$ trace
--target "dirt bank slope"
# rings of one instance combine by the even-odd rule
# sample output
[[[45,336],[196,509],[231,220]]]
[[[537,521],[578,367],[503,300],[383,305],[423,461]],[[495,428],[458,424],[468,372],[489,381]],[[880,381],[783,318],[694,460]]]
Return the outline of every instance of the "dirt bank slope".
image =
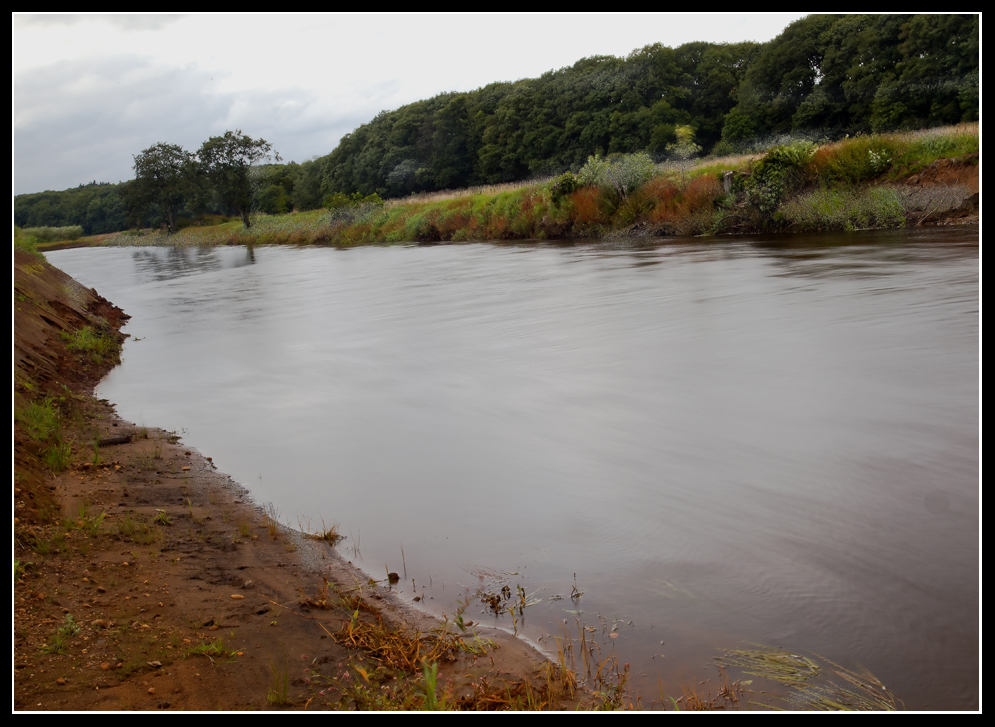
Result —
[[[116,353],[81,345],[78,332],[86,327],[103,340],[119,342],[124,312],[39,259],[15,252],[14,434],[14,710],[411,709],[433,704],[423,670],[433,662],[439,664],[438,694],[448,707],[479,708],[576,705],[566,692],[551,690],[547,676],[558,675],[561,688],[571,681],[525,644],[502,634],[483,634],[494,646],[454,627],[443,633],[437,620],[404,608],[385,583],[372,583],[336,555],[331,545],[279,528],[239,487],[173,434],[120,421],[109,403],[92,398],[92,387],[117,360]]]

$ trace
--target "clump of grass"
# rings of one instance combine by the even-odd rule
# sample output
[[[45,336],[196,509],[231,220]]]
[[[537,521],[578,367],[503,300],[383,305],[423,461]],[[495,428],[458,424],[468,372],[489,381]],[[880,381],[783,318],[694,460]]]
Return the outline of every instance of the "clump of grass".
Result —
[[[854,231],[858,229],[900,227],[905,225],[906,219],[904,208],[897,192],[887,187],[872,187],[864,189],[842,188],[835,189],[823,188],[799,196],[783,204],[775,217],[788,222],[792,229],[803,231],[826,230]]]
[[[153,519],[154,524],[167,526],[172,525],[172,520],[168,514],[163,509],[157,509],[157,513]]]
[[[236,656],[237,652],[227,648],[223,637],[219,637],[213,641],[201,643],[187,650],[187,655],[192,656],[202,655],[209,657],[213,661],[213,657],[232,657]]]
[[[49,643],[42,649],[43,653],[56,654],[64,653],[70,639],[77,634],[81,630],[81,626],[75,621],[71,614],[66,614],[63,624],[59,626]]]
[[[89,504],[83,501],[78,508],[78,516],[75,524],[77,528],[89,536],[94,536],[99,533],[101,525],[106,517],[106,512],[102,512],[96,515],[89,515]]]
[[[267,531],[272,539],[277,539],[279,531],[279,520],[280,514],[273,503],[268,503],[263,509]]]
[[[251,524],[246,517],[243,516],[238,519],[237,523],[238,531],[239,535],[243,538],[249,537],[251,533]]]
[[[312,529],[311,520],[305,516],[306,525],[302,525],[299,518],[299,529],[308,537],[326,542],[333,546],[346,537],[340,533],[340,527],[338,523],[333,523],[327,526],[325,522],[321,517],[321,526],[316,528]]]
[[[139,465],[143,470],[152,471],[158,469],[158,462],[161,458],[162,454],[162,446],[160,440],[153,440],[153,444],[151,448],[143,451],[139,457]]]
[[[40,401],[33,401],[23,408],[15,412],[15,421],[19,422],[24,426],[28,436],[36,441],[44,442],[54,437],[61,427],[61,419],[51,397]]]
[[[113,361],[118,361],[121,346],[119,341],[114,335],[107,331],[95,331],[91,326],[85,326],[71,335],[63,331],[59,334],[67,343],[67,348],[71,351],[76,351],[87,355],[96,364],[102,363],[105,357],[111,357]]]
[[[28,566],[33,565],[31,562],[26,562],[22,563],[20,560],[14,559],[14,582],[15,584],[21,580],[25,574]]]
[[[41,531],[33,534],[32,549],[39,555],[46,556],[54,552],[62,551],[65,546],[65,535],[64,530],[60,527],[56,527],[48,538]]]
[[[42,260],[46,260],[43,254],[38,248],[39,239],[35,236],[27,233],[19,227],[15,226],[14,231],[14,248],[32,255]]]
[[[289,666],[285,663],[282,676],[274,664],[271,669],[271,678],[267,696],[267,703],[272,706],[282,706],[291,704],[288,694],[290,681],[289,676]]]
[[[150,545],[163,537],[161,533],[156,531],[144,518],[134,521],[129,513],[118,524],[118,531],[120,535],[142,545]]]
[[[446,698],[444,694],[440,700],[437,694],[437,679],[438,667],[437,663],[433,662],[430,664],[426,664],[423,669],[425,699],[423,709],[429,711],[442,711],[446,709]]]
[[[42,453],[41,459],[46,466],[54,472],[61,472],[68,468],[71,457],[71,447],[69,443],[62,440],[60,436],[57,440],[47,447]]]

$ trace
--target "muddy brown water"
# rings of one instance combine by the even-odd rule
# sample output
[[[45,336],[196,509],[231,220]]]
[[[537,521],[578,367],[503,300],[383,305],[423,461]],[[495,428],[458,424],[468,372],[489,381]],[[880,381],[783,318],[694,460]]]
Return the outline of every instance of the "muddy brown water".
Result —
[[[632,683],[647,705],[693,678],[717,677],[712,661],[720,649],[765,644],[871,671],[912,709],[978,709],[979,699],[979,240],[977,228],[776,238],[368,247],[352,249],[271,247],[78,249],[49,253],[49,260],[132,315],[122,362],[97,389],[125,418],[176,431],[294,525],[340,524],[343,554],[375,577],[398,571],[401,592],[441,614],[471,596],[467,618],[514,628],[551,654],[583,624],[602,652],[632,665]],[[534,602],[521,619],[489,615],[474,594],[503,587]]]

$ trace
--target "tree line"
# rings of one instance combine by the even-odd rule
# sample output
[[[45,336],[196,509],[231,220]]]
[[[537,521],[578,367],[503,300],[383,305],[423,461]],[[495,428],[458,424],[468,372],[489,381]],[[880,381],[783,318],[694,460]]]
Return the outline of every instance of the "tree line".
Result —
[[[186,150],[182,146],[164,142],[156,143],[134,156],[135,179],[117,185],[92,183],[62,192],[46,192],[15,197],[15,225],[23,228],[80,225],[88,235],[117,231],[133,227],[161,226],[171,231],[176,229],[183,213],[187,217],[212,213],[239,217],[245,227],[250,227],[249,213],[267,199],[268,188],[261,188],[260,184],[268,181],[278,186],[285,176],[279,165],[264,165],[259,162],[280,158],[268,141],[252,138],[238,130],[206,140],[196,153]],[[285,200],[282,206],[277,204],[273,212],[289,211]]]
[[[249,208],[271,213],[317,208],[338,193],[397,197],[417,192],[498,183],[579,170],[591,155],[644,152],[657,161],[679,157],[689,145],[707,154],[747,151],[760,140],[786,134],[831,140],[850,134],[910,129],[977,120],[979,103],[979,15],[811,15],[793,23],[769,43],[687,43],[673,49],[656,43],[634,51],[626,57],[594,56],[532,79],[493,84],[465,93],[446,93],[382,113],[343,138],[332,152],[309,162],[258,166],[251,177]],[[185,212],[225,206],[216,185],[213,192],[193,193],[187,197]],[[133,209],[129,190],[121,192],[123,210]],[[162,205],[153,216],[166,221]],[[69,219],[58,224],[84,224]]]

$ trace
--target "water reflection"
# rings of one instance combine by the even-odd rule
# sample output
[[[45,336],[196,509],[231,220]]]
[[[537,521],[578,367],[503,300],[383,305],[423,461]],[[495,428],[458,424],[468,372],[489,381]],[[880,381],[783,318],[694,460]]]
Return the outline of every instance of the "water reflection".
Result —
[[[136,270],[143,280],[156,281],[168,280],[185,276],[240,267],[253,264],[255,260],[255,253],[253,247],[144,247],[131,250]]]

